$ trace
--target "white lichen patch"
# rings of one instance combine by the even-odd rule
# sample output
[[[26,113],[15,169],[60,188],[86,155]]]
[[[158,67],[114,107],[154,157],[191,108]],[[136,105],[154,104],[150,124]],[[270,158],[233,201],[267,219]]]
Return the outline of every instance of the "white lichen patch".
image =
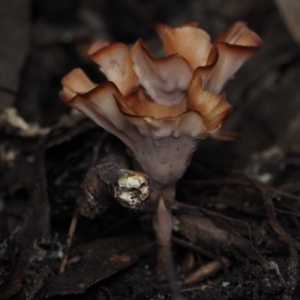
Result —
[[[140,176],[142,175],[138,173],[129,174],[127,173],[121,177],[118,181],[118,185],[121,189],[125,188],[126,189],[139,189],[147,180],[144,176]]]
[[[149,197],[150,193],[149,183],[147,178],[144,174],[136,172],[128,171],[120,177],[119,181],[118,179],[117,185],[115,189],[115,196],[121,201],[123,205],[130,208],[137,209],[143,206],[145,202],[145,200]]]

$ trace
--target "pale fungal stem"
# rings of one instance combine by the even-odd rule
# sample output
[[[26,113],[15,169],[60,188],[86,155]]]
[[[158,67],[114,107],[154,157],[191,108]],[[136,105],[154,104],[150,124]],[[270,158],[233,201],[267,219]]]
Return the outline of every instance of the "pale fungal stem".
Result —
[[[157,211],[153,221],[154,229],[156,234],[157,240],[158,249],[157,258],[157,274],[161,274],[166,272],[166,258],[170,250],[171,245],[172,227],[172,216],[170,211],[166,207],[164,199],[160,195],[158,202]]]
[[[237,22],[227,30],[218,35],[213,44],[207,32],[197,28],[197,23],[193,22],[176,28],[163,24],[158,24],[156,28],[163,42],[164,50],[167,56],[163,58],[153,58],[145,43],[139,39],[129,50],[124,43],[110,44],[104,41],[94,43],[88,53],[91,59],[98,64],[108,81],[100,85],[95,85],[81,69],[75,69],[62,79],[63,88],[59,96],[71,107],[76,108],[88,116],[104,129],[116,136],[131,150],[136,163],[147,175],[128,170],[128,163],[122,156],[111,153],[102,160],[99,165],[90,170],[81,185],[81,194],[77,201],[79,213],[92,219],[108,208],[110,198],[114,198],[123,206],[134,209],[142,208],[149,195],[153,206],[157,206],[157,212],[154,218],[154,229],[157,237],[158,251],[157,273],[166,273],[174,298],[178,298],[179,294],[171,252],[172,216],[166,206],[174,203],[176,182],[182,177],[200,140],[204,139],[218,130],[233,108],[223,97],[223,86],[234,74],[262,45],[262,40],[242,22]],[[225,139],[237,138],[233,133],[224,133],[217,136]],[[150,196],[149,180],[152,184]],[[199,46],[191,47],[191,42]]]
[[[179,288],[177,282],[176,270],[175,269],[171,249],[172,227],[172,215],[165,205],[165,201],[161,195],[158,199],[157,210],[155,217],[154,215],[153,224],[157,239],[157,247],[158,245],[157,254],[157,266],[156,270],[158,274],[163,274],[164,272],[169,283],[170,288],[173,299],[178,300],[184,299],[180,295]]]
[[[218,260],[214,260],[214,261],[202,266],[198,269],[185,278],[184,283],[185,284],[190,284],[199,282],[204,280],[214,274],[218,272],[223,268]],[[224,257],[220,257],[223,263],[226,267],[230,266],[230,261]]]
[[[149,181],[146,175],[142,173],[133,171],[128,169],[129,166],[127,160],[122,155],[116,154],[110,154],[101,159],[97,166],[90,169],[80,186],[80,195],[77,200],[78,210],[81,214],[89,218],[93,218],[99,215],[108,208],[110,199],[116,199],[121,205],[133,209],[139,209],[143,207],[150,193]]]

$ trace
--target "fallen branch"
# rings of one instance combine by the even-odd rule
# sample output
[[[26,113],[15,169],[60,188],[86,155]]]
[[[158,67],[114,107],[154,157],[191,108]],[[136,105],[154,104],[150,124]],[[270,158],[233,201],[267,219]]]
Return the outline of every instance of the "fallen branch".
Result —
[[[94,218],[99,215],[108,208],[110,199],[116,199],[121,205],[133,209],[139,209],[144,206],[146,200],[150,193],[149,181],[146,175],[142,173],[129,170],[127,160],[122,155],[116,154],[109,154],[99,162],[97,166],[90,169],[80,186],[80,194],[77,200],[78,209],[81,214],[89,218]]]
[[[195,206],[179,202],[175,202],[181,212],[185,210],[190,214],[182,213],[176,215],[180,224],[178,231],[189,240],[195,243],[201,242],[208,246],[212,247],[217,242],[225,247],[236,246],[244,252],[248,252],[248,248],[251,249],[261,263],[268,265],[268,264],[257,249],[253,246],[250,228],[247,223],[242,221],[233,219],[200,207]],[[248,230],[249,240],[241,235],[223,220],[244,224]],[[209,219],[196,213],[197,211],[215,219],[223,225],[225,226],[222,228],[216,225]],[[225,230],[227,226],[228,230]]]
[[[288,267],[288,280],[283,300],[288,300],[292,299],[293,292],[297,285],[298,279],[298,268],[299,260],[297,250],[300,251],[299,243],[288,233],[284,229],[279,223],[276,217],[275,209],[274,208],[269,191],[262,189],[262,193],[264,201],[265,208],[268,218],[270,225],[280,238],[283,241],[288,244],[289,248],[290,255],[290,259]]]

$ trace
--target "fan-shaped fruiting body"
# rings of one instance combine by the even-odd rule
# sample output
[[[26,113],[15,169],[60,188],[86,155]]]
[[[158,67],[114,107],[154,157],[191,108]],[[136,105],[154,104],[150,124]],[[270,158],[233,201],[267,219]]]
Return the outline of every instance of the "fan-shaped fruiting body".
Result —
[[[231,110],[231,105],[226,102],[222,93],[224,85],[228,80],[262,45],[261,39],[243,23],[238,22],[222,33],[212,43],[207,33],[197,27],[196,22],[175,28],[161,24],[157,25],[157,30],[163,42],[164,50],[167,56],[163,58],[152,57],[143,41],[139,40],[129,49],[122,43],[97,42],[92,45],[88,53],[91,59],[98,64],[109,81],[100,85],[91,82],[81,69],[75,69],[62,79],[63,89],[60,94],[62,100],[83,112],[100,126],[120,138],[132,151],[139,167],[149,178],[152,190],[151,197],[155,201],[160,195],[167,199],[174,199],[175,183],[184,173],[196,148],[198,141],[217,131]]]

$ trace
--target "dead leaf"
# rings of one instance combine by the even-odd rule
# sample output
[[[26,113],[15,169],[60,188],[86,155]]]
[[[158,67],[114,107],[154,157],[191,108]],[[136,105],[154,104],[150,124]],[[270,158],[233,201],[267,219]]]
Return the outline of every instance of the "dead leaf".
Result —
[[[111,276],[121,270],[128,267],[137,261],[142,254],[153,245],[150,239],[146,235],[138,234],[133,234],[125,236],[121,236],[105,239],[101,239],[85,244],[79,246],[74,250],[82,256],[82,258],[80,262],[67,268],[65,272],[58,275],[47,280],[38,295],[43,297],[48,296],[74,294],[81,293],[94,284],[102,280]]]

